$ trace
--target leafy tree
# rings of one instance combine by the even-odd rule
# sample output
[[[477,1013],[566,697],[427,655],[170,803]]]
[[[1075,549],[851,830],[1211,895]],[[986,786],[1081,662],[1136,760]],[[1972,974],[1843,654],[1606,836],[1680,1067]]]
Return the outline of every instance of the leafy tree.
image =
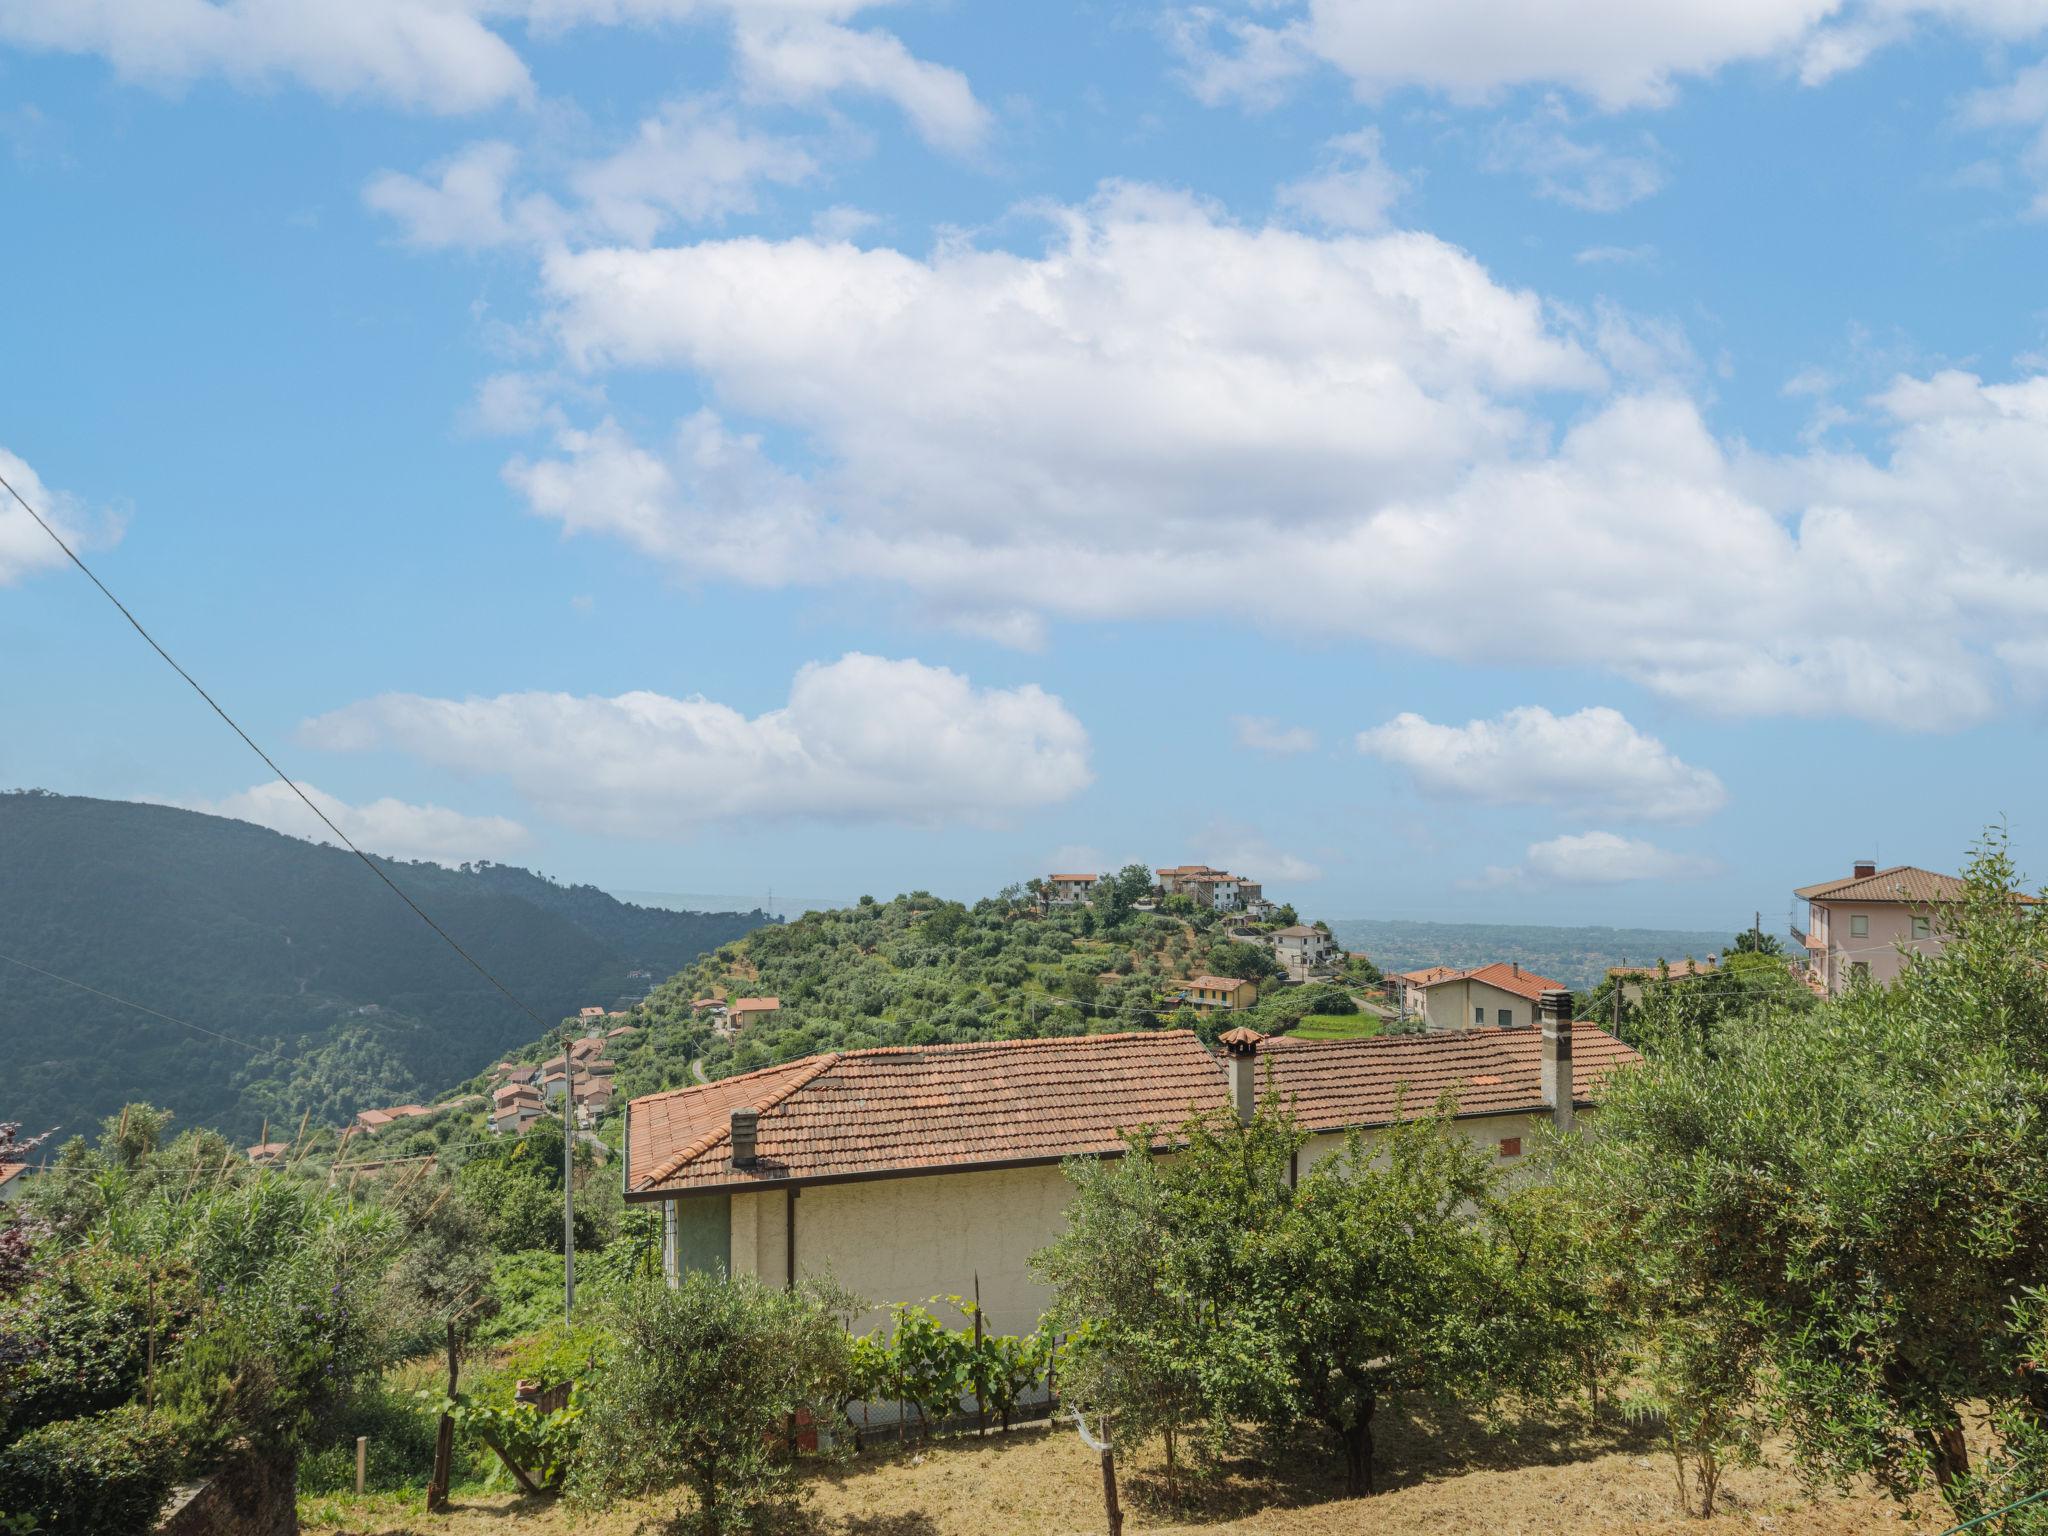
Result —
[[[1218,939],[1207,951],[1206,962],[1210,974],[1255,981],[1282,976],[1285,972],[1272,951],[1265,946],[1227,939]]]
[[[1776,935],[1767,933],[1757,927],[1737,933],[1729,947],[1729,954],[1750,954],[1781,958],[1784,948]]]
[[[1290,1375],[1297,1410],[1324,1430],[1344,1458],[1349,1493],[1373,1492],[1373,1424],[1380,1403],[1394,1393],[1418,1392],[1485,1407],[1513,1388],[1549,1384],[1564,1361],[1558,1337],[1539,1302],[1557,1276],[1546,1266],[1532,1274],[1525,1264],[1533,1245],[1503,1222],[1497,1175],[1488,1154],[1457,1132],[1448,1100],[1432,1115],[1395,1125],[1368,1142],[1354,1133],[1341,1155],[1323,1161],[1303,1179],[1284,1215],[1259,1243],[1259,1270],[1266,1278],[1269,1338]],[[1539,1219],[1533,1207],[1522,1213],[1526,1223]],[[1540,1245],[1554,1256],[1562,1244]]]
[[[1977,1403],[2012,1423],[2048,1423],[2048,1381],[2035,1367],[2038,1339],[2021,1323],[2048,1274],[2048,909],[2022,901],[2002,832],[1989,833],[1968,864],[1966,895],[1943,912],[1944,952],[1911,961],[1893,986],[1864,988],[1824,1006],[1788,1012],[1766,1006],[1722,1018],[1711,1032],[1669,1027],[1652,1036],[1648,1064],[1611,1080],[1598,1134],[1586,1143],[1608,1219],[1631,1241],[1668,1258],[1673,1292],[1748,1320],[1771,1414],[1808,1470],[1840,1480],[1867,1474],[1901,1494],[1931,1479],[1958,1515],[1970,1513],[2007,1468],[1975,1469],[1963,1433],[1963,1405]]]
[[[569,1481],[571,1497],[596,1505],[669,1487],[679,1468],[696,1497],[696,1528],[706,1534],[748,1528],[793,1490],[793,1470],[781,1449],[785,1425],[801,1412],[822,1421],[842,1399],[851,1367],[849,1337],[827,1301],[808,1291],[771,1289],[749,1276],[727,1279],[694,1272],[673,1288],[658,1280],[631,1285],[617,1303],[617,1353],[611,1369],[595,1384],[584,1412],[582,1450]]]
[[[482,1322],[495,1312],[498,1304],[490,1289],[491,1271],[485,1241],[486,1221],[453,1179],[416,1174],[403,1177],[388,1197],[399,1226],[400,1252],[386,1277],[386,1291],[395,1307],[398,1324],[416,1336],[439,1337],[448,1366],[446,1398],[438,1423],[433,1471],[426,1491],[429,1511],[444,1506],[450,1482],[454,1432],[453,1406],[458,1395],[461,1352]]]

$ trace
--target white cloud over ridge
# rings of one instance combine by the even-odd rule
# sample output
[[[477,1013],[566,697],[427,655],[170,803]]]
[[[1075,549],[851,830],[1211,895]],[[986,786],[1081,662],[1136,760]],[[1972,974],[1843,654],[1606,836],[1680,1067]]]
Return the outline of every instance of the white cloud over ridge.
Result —
[[[398,860],[425,860],[451,867],[480,858],[498,860],[521,850],[529,841],[526,830],[518,821],[498,816],[472,816],[439,805],[410,803],[387,796],[362,805],[351,804],[301,781],[303,791],[347,837],[365,851]],[[282,781],[273,780],[215,800],[172,801],[186,809],[251,822],[306,841],[333,843],[333,834]]]
[[[1665,105],[1683,81],[1746,63],[1776,66],[1812,85],[1860,65],[1870,54],[1924,24],[1938,24],[1997,40],[2023,40],[2048,28],[2048,16],[2031,0],[1717,0],[1554,0],[1538,6],[1515,0],[1303,0],[1293,4],[1260,1],[1247,7],[1199,6],[1182,9],[1171,30],[1197,95],[1208,101],[1238,100],[1269,106],[1286,82],[1315,65],[1334,67],[1368,97],[1412,85],[1469,103],[1524,84],[1567,88],[1608,109]]]
[[[1710,876],[1720,868],[1713,860],[1667,850],[1645,840],[1628,838],[1605,830],[1563,835],[1527,846],[1523,864],[1510,867],[1490,867],[1479,884],[1493,886],[1534,883],[1543,884],[1608,885],[1644,880],[1679,880]]]
[[[464,775],[503,775],[523,798],[550,820],[607,836],[680,837],[707,825],[758,820],[983,824],[1071,798],[1090,783],[1088,734],[1060,700],[1035,685],[987,689],[946,668],[851,653],[832,663],[807,665],[796,674],[786,705],[754,717],[712,700],[636,692],[609,697],[530,692],[459,700],[386,693],[305,722],[300,734],[312,745],[333,750],[396,749]]]
[[[1493,720],[1473,720],[1462,726],[1438,725],[1410,712],[1357,735],[1358,750],[1402,769],[1428,794],[1492,804],[1546,805],[1577,815],[1688,822],[1709,816],[1726,805],[1727,792],[1715,773],[1683,762],[1659,740],[1643,733],[1612,707],[1591,707],[1560,717],[1539,706],[1521,706]]]
[[[75,551],[117,543],[123,531],[120,521],[113,516],[92,517],[75,496],[47,485],[26,461],[0,446],[0,474]],[[31,574],[68,563],[65,554],[8,493],[0,489],[0,587],[11,586]]]
[[[1230,721],[1238,744],[1249,749],[1276,755],[1292,755],[1314,750],[1317,744],[1317,736],[1314,730],[1303,726],[1287,726],[1268,717],[1244,715],[1233,715]]]
[[[1229,613],[1247,626],[1315,638],[1363,638],[1456,661],[1600,667],[1710,714],[1852,716],[1918,729],[1950,729],[1990,716],[2010,690],[2048,681],[2048,533],[2029,491],[2048,467],[2048,376],[1994,384],[1960,372],[1900,381],[1873,402],[1879,453],[1767,457],[1719,439],[1682,388],[1684,338],[1606,310],[1574,319],[1427,233],[1331,234],[1235,223],[1209,204],[1152,188],[1114,185],[1089,204],[1050,210],[1053,235],[1036,255],[946,241],[927,256],[814,239],[730,239],[643,250],[617,246],[549,253],[541,280],[570,367],[689,370],[715,403],[648,444],[609,421],[560,431],[551,453],[514,459],[505,474],[533,510],[575,532],[618,536],[690,578],[779,587],[855,582],[889,585],[944,622],[1015,645],[1042,644],[1049,620]],[[804,469],[789,468],[747,422],[776,427],[803,445]],[[1619,386],[1599,356],[1644,381]]]

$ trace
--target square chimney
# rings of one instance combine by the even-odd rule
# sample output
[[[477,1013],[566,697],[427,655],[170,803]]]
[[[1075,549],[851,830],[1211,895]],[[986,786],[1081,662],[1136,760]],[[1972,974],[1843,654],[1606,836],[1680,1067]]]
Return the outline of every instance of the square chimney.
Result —
[[[1876,874],[1876,864],[1874,858],[1860,858],[1854,861],[1852,878],[1869,878]]]
[[[759,1111],[751,1106],[732,1109],[730,1116],[731,1161],[734,1168],[750,1168],[756,1165]]]
[[[1573,1033],[1573,1001],[1570,993],[1562,989],[1545,990],[1539,1001],[1542,1028],[1540,1080],[1542,1102],[1550,1107],[1557,1131],[1567,1132],[1572,1129],[1574,1114]]]

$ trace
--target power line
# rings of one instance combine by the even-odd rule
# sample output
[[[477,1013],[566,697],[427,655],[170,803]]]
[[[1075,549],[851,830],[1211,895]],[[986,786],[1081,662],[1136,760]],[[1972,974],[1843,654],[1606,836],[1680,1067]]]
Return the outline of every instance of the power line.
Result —
[[[545,1032],[552,1027],[460,945],[334,823],[221,706],[184,667],[175,660],[54,529],[3,475],[0,484],[120,613],[153,650],[172,668],[267,766],[361,862],[478,973]]]
[[[289,1065],[289,1060],[273,1048],[261,1046],[191,1022],[56,973],[6,954],[0,954],[0,960],[104,999],[243,1048],[259,1056],[266,1056]]]

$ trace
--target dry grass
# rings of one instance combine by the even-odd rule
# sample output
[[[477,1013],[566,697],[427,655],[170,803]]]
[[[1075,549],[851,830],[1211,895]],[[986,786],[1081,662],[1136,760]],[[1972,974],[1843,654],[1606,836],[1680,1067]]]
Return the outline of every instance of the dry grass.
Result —
[[[1139,1455],[1122,1469],[1126,1532],[1216,1536],[1669,1536],[1762,1531],[1784,1536],[1839,1536],[1940,1530],[1948,1523],[1931,1501],[1903,1509],[1876,1495],[1809,1495],[1791,1475],[1768,1467],[1728,1472],[1717,1520],[1708,1524],[1677,1513],[1669,1463],[1649,1438],[1620,1426],[1520,1421],[1490,1429],[1462,1420],[1390,1412],[1381,1416],[1378,1496],[1349,1500],[1328,1457],[1285,1449],[1227,1466],[1221,1479],[1176,1499],[1169,1493],[1157,1454]],[[921,1449],[874,1452],[815,1473],[793,1532],[801,1536],[1080,1536],[1104,1530],[1098,1463],[1071,1432],[1021,1431],[1010,1436],[952,1439]],[[598,1515],[542,1500],[502,1495],[461,1501],[445,1515],[429,1517],[392,1499],[307,1499],[301,1516],[308,1536],[657,1536],[685,1496],[650,1500]]]

